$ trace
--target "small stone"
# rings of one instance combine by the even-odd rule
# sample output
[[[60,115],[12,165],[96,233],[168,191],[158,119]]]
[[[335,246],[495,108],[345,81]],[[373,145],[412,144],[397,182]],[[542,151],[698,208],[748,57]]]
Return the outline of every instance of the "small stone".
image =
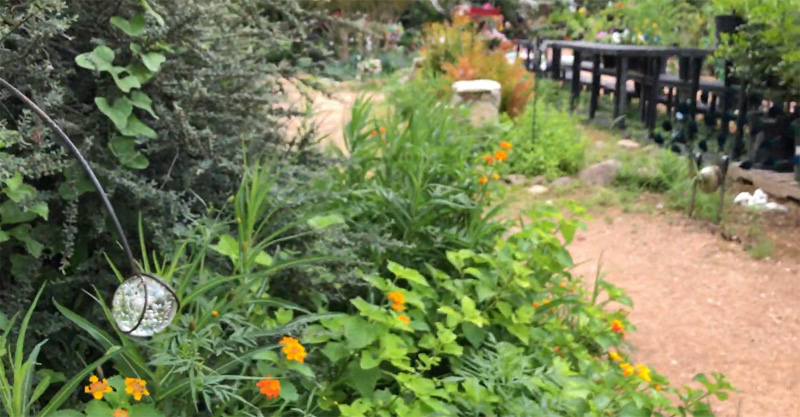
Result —
[[[634,141],[626,139],[622,139],[617,142],[618,146],[623,148],[630,149],[637,149],[641,147],[640,144]]]
[[[534,185],[526,190],[533,195],[537,195],[546,193],[550,190],[546,187],[541,185]]]
[[[505,182],[511,185],[523,185],[527,182],[527,178],[525,176],[517,174],[510,174],[504,177]]]
[[[532,184],[537,185],[542,185],[546,183],[546,178],[544,175],[540,175],[535,177],[531,180],[531,182]]]
[[[598,163],[586,168],[580,172],[579,177],[581,180],[588,184],[604,186],[610,185],[616,178],[621,167],[621,163],[616,160],[612,159]]]
[[[561,177],[551,182],[551,187],[556,188],[562,188],[567,186],[572,182],[572,178],[568,177]]]

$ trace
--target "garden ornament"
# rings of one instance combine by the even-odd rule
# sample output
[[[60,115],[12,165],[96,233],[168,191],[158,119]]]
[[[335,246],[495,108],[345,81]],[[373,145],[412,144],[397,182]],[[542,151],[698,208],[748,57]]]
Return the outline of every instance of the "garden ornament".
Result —
[[[702,153],[698,152],[692,160],[690,157],[690,175],[693,177],[691,198],[689,208],[689,218],[693,217],[696,195],[698,187],[705,194],[710,194],[718,190],[720,191],[720,196],[717,209],[717,219],[721,219],[722,212],[724,205],[725,181],[728,169],[730,159],[728,155],[723,156],[718,164],[710,165],[704,167],[695,175],[696,170],[702,165]]]
[[[173,289],[159,277],[142,271],[136,262],[119,220],[106,194],[94,173],[75,145],[52,119],[40,108],[19,90],[0,77],[0,85],[9,90],[27,106],[33,110],[39,118],[46,122],[84,169],[101,198],[102,202],[112,221],[131,268],[132,276],[126,280],[117,288],[112,301],[112,315],[119,329],[124,333],[140,337],[152,336],[164,330],[173,320],[179,308],[179,302]]]

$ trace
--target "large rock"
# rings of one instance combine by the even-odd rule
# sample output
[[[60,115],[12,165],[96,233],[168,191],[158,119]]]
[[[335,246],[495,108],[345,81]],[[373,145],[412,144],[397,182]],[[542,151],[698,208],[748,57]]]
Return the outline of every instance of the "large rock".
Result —
[[[458,81],[453,84],[452,87],[454,93],[452,102],[454,106],[464,104],[470,107],[471,123],[477,126],[499,119],[499,115],[501,100],[501,86],[498,82],[491,80],[470,80],[468,81]]]
[[[580,172],[579,177],[582,181],[588,184],[604,186],[610,185],[614,181],[618,174],[621,164],[619,161],[612,159],[595,164],[586,168]]]

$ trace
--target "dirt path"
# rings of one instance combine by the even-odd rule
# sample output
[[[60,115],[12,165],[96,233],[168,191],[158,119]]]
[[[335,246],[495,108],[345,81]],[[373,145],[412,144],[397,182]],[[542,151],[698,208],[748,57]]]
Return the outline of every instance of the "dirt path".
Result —
[[[602,253],[602,270],[607,280],[627,290],[635,304],[629,320],[639,328],[629,338],[636,351],[632,354],[636,361],[650,365],[669,378],[673,384],[688,384],[696,373],[723,372],[742,393],[733,395],[729,401],[714,406],[718,416],[737,416],[737,403],[741,402],[740,415],[754,417],[800,417],[800,325],[800,258],[790,263],[752,260],[739,246],[729,245],[696,225],[649,214],[614,213],[603,216],[614,220],[593,220],[569,248],[578,266],[576,272],[585,277],[588,286],[593,279]]]

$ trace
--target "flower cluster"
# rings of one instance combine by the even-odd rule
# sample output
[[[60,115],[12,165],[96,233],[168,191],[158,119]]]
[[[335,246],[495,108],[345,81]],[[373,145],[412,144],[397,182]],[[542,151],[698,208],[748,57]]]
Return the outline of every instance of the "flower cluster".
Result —
[[[405,310],[405,297],[401,292],[397,291],[393,291],[388,294],[387,298],[392,301],[391,308],[397,312],[401,312]]]
[[[286,356],[287,360],[302,363],[304,362],[304,359],[307,355],[305,348],[300,343],[297,339],[287,336],[283,337],[279,343],[283,346],[282,350]]]
[[[483,162],[488,165],[492,165],[496,162],[503,162],[507,161],[508,157],[508,153],[512,148],[512,143],[505,141],[501,141],[498,146],[502,149],[498,149],[494,154],[488,154],[481,157]],[[496,172],[482,176],[478,178],[478,183],[482,185],[489,183],[490,177],[495,180],[499,179],[500,175]]]
[[[281,388],[279,380],[275,379],[270,375],[269,375],[257,383],[256,386],[260,388],[260,393],[264,394],[268,400],[275,399],[279,397]]]
[[[101,380],[93,374],[89,379],[90,384],[84,387],[84,392],[93,396],[97,400],[102,400],[105,394],[113,392],[114,390],[108,383],[106,377]],[[150,394],[146,387],[146,381],[138,378],[125,378],[125,392],[133,396],[134,400],[141,401],[143,396],[149,396]],[[127,415],[127,411],[120,409],[115,412],[115,417],[122,417]]]

